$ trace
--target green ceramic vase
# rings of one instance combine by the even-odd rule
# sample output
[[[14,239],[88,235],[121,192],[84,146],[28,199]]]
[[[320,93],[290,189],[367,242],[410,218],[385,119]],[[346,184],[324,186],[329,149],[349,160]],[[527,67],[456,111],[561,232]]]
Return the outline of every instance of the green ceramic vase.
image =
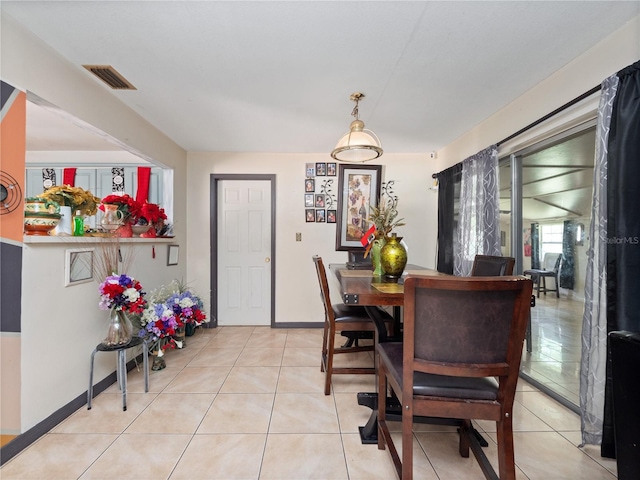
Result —
[[[382,268],[381,259],[381,249],[386,243],[384,238],[373,240],[373,244],[371,249],[372,263],[374,267],[373,275],[378,276],[382,276],[384,273]]]
[[[401,243],[402,237],[397,237],[396,233],[392,233],[391,237],[387,237],[386,243],[381,249],[380,254],[382,270],[387,277],[398,278],[402,275],[407,262],[407,251]]]

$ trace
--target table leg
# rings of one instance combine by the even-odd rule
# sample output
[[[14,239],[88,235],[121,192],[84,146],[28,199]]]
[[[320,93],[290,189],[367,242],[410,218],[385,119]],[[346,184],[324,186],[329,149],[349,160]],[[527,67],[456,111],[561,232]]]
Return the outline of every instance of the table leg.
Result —
[[[94,362],[95,354],[97,353],[97,349],[94,349],[94,350],[91,355],[90,373],[89,386],[87,396],[87,409],[89,410],[91,409],[93,389],[93,382]]]
[[[149,391],[149,379],[148,356],[148,345],[146,340],[144,340],[143,343],[143,359],[144,379],[144,383],[145,393]]]
[[[118,368],[120,379],[120,384],[122,393],[123,411],[127,411],[126,403],[127,383],[126,360],[126,350],[122,350],[118,351]]]
[[[369,419],[364,426],[359,427],[359,430],[362,444],[377,444],[378,438],[378,429],[377,414],[378,404],[376,392],[359,392],[357,395],[359,405],[366,406],[372,409]],[[385,324],[377,307],[369,307],[365,306],[365,310],[372,319],[376,326],[376,332],[374,346],[374,359],[376,370],[376,386],[377,384],[377,355],[375,352],[375,343],[384,343],[393,339],[388,337]],[[400,332],[400,307],[394,307],[394,337],[397,338]],[[394,403],[389,399],[387,405]]]

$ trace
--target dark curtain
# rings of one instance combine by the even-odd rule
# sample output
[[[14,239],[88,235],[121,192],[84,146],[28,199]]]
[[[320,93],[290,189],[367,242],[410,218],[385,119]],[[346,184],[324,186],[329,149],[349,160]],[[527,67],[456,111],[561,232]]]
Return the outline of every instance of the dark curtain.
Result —
[[[638,205],[640,192],[640,61],[618,72],[619,86],[614,101],[609,135],[608,150],[607,223],[607,333],[617,330],[640,332],[640,275],[636,272],[640,271],[640,209]],[[603,434],[601,452],[602,456],[614,458],[615,452],[611,379],[611,357],[607,354]]]
[[[563,235],[562,250],[563,260],[561,265],[560,278],[560,287],[573,290],[574,286],[574,277],[575,261],[574,256],[575,234],[575,223],[570,220],[565,220],[563,228]]]
[[[437,271],[444,273],[453,274],[454,258],[454,242],[457,222],[456,217],[456,196],[459,203],[459,196],[462,168],[462,164],[458,164],[437,174],[438,186],[438,233],[437,244],[438,248],[437,261]]]
[[[530,238],[531,244],[531,269],[541,269],[540,258],[540,232],[539,223],[531,223],[531,234]]]

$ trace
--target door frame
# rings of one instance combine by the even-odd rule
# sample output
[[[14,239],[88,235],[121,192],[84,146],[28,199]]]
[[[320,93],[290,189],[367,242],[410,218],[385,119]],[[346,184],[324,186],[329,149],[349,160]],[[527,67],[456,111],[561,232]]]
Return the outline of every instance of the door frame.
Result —
[[[208,326],[212,328],[218,327],[218,258],[217,241],[219,229],[218,224],[218,205],[217,198],[220,181],[236,180],[241,181],[269,181],[271,188],[271,229],[270,233],[271,249],[270,256],[271,260],[270,297],[271,306],[270,323],[271,328],[275,328],[275,302],[276,280],[276,239],[275,235],[276,215],[276,174],[210,174],[210,252],[211,264],[210,275],[211,295],[210,299],[211,311],[211,321]]]

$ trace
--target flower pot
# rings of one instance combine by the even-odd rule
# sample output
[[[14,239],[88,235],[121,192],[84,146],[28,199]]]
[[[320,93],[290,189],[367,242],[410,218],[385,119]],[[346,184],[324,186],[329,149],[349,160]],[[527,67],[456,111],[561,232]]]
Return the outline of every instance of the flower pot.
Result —
[[[183,327],[178,327],[175,329],[175,333],[173,337],[176,343],[176,347],[179,348],[184,348],[186,347],[186,343],[185,339],[186,335],[186,330],[185,326],[181,326]]]
[[[405,247],[399,242],[403,239],[394,233],[386,239],[386,244],[382,248],[380,253],[382,269],[387,277],[394,278],[399,278],[403,272],[407,262],[407,253]]]
[[[71,208],[70,206],[60,206],[60,220],[53,233],[60,236],[72,235],[72,220],[73,220]]]
[[[129,344],[132,337],[133,327],[128,317],[125,312],[113,308],[109,310],[109,323],[107,335],[102,343],[108,346],[123,346]]]

